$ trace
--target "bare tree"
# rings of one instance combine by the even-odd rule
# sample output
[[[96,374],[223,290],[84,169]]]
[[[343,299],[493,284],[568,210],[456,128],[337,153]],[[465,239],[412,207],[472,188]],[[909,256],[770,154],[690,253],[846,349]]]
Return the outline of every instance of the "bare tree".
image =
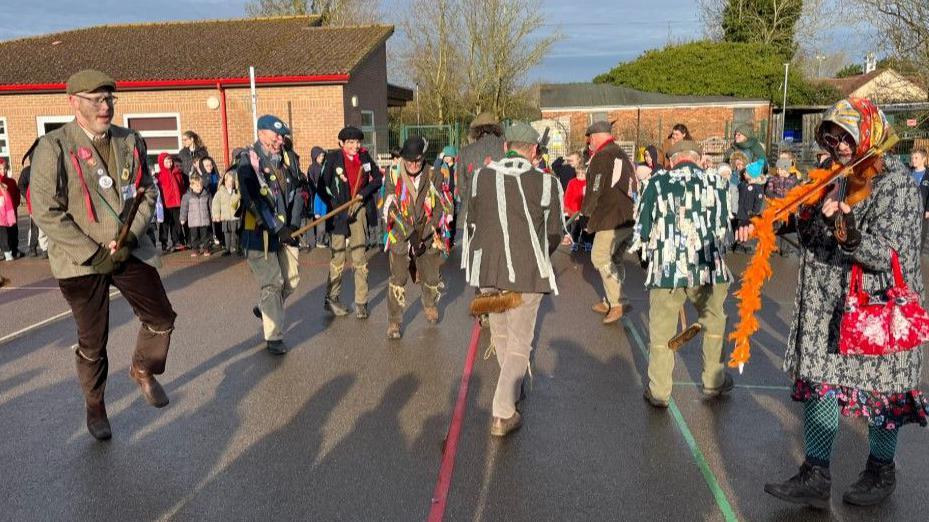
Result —
[[[379,9],[380,5],[379,0],[252,0],[246,6],[246,12],[248,16],[319,15],[323,25],[340,26],[376,22],[380,17]]]
[[[461,25],[460,0],[412,0],[408,7],[408,13],[399,24],[406,37],[406,44],[403,49],[401,62],[407,77],[419,86],[419,98],[420,108],[430,120],[443,124],[457,119],[461,110],[461,101],[464,84],[463,63],[460,47]],[[428,19],[431,23],[421,23]]]
[[[489,110],[502,118],[512,115],[520,104],[519,100],[528,95],[525,79],[528,72],[542,60],[560,36],[556,34],[539,35],[544,22],[540,0],[462,0],[466,31],[465,54],[469,71],[467,75],[469,103],[474,112]]]
[[[865,7],[872,15],[871,22],[880,32],[879,42],[883,43],[885,50],[895,57],[913,64],[917,78],[924,88],[929,88],[929,3],[925,0],[856,0],[858,4]]]

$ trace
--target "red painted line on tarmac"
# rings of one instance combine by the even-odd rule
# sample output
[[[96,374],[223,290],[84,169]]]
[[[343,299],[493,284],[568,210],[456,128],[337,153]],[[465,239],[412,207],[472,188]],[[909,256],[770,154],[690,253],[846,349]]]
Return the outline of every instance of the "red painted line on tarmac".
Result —
[[[459,387],[458,395],[453,415],[447,435],[437,483],[432,498],[432,503],[427,522],[439,522],[443,521],[457,451],[460,433],[466,411],[466,402],[471,375],[476,357],[481,330],[479,320],[475,320],[472,330],[470,343]]]

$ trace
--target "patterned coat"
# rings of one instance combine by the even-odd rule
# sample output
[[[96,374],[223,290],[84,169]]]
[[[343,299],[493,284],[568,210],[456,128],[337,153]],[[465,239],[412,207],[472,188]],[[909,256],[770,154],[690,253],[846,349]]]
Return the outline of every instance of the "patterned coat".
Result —
[[[660,170],[650,178],[642,191],[638,204],[633,246],[629,251],[641,251],[642,259],[648,262],[645,285],[651,288],[686,288],[709,284],[719,284],[731,281],[732,275],[725,262],[726,245],[730,235],[730,214],[728,193],[729,181],[714,170],[705,171],[692,163],[685,163],[670,171]]]
[[[795,379],[885,393],[895,393],[918,389],[922,358],[922,348],[885,356],[844,356],[838,350],[839,331],[852,263],[857,261],[864,269],[863,285],[866,292],[882,292],[892,281],[890,258],[891,249],[897,250],[905,282],[920,295],[924,295],[919,256],[921,224],[919,189],[899,161],[888,157],[885,173],[874,178],[872,195],[852,208],[862,236],[861,244],[854,253],[847,254],[842,251],[828,229],[819,208],[810,208],[800,212],[798,223],[798,235],[804,247],[799,272],[794,315],[783,368]]]

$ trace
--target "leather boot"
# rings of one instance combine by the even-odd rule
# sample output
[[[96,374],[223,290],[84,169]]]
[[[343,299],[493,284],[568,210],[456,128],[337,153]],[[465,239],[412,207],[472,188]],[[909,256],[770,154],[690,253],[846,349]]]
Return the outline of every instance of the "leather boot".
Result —
[[[857,506],[873,506],[879,504],[888,498],[895,489],[895,464],[892,462],[884,464],[879,463],[869,458],[864,471],[860,474],[859,478],[843,495],[843,502]]]
[[[831,476],[828,468],[817,466],[804,462],[800,468],[799,473],[782,483],[769,483],[764,486],[764,491],[784,501],[808,506],[818,509],[829,510],[831,491]]]
[[[402,338],[402,334],[401,327],[400,323],[389,322],[387,333],[387,338],[390,340],[398,340]]]
[[[603,319],[603,324],[610,324],[620,320],[622,318],[624,310],[623,309],[623,305],[617,305],[610,307]]]
[[[503,437],[516,430],[521,426],[522,422],[520,413],[517,411],[510,417],[505,419],[497,417],[493,417],[491,428],[490,432],[492,436]]]
[[[86,422],[89,433],[99,441],[103,441],[111,439],[112,435],[110,423],[109,422],[103,401],[95,404],[86,404]]]
[[[437,324],[439,321],[439,313],[437,307],[424,307],[424,315],[427,321],[431,324]]]
[[[368,319],[369,315],[367,304],[356,303],[355,310],[356,308],[356,318],[363,320]]]
[[[338,317],[342,317],[348,315],[349,311],[346,307],[336,300],[326,298],[324,305],[324,310],[329,312]]]
[[[148,403],[157,408],[161,408],[169,404],[169,400],[164,390],[151,373],[136,367],[134,363],[130,366],[129,375],[139,385],[141,393]]]

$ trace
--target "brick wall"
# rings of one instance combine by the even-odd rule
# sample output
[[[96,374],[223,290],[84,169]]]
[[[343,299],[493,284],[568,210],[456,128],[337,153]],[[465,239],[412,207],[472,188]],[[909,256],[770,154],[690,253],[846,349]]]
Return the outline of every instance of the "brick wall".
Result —
[[[637,129],[639,145],[658,144],[668,136],[673,125],[680,123],[686,125],[695,139],[702,140],[712,137],[726,137],[727,130],[731,131],[734,112],[733,107],[715,106],[705,107],[642,108],[640,113],[636,108],[613,110],[608,112],[608,121],[614,121],[613,132],[617,139],[625,141],[636,141]],[[573,150],[583,146],[585,138],[584,134],[589,124],[589,111],[544,111],[541,117],[555,119],[566,116],[570,121],[570,143]],[[754,123],[756,132],[760,132],[760,122],[768,117],[768,106],[761,106],[754,109]]]
[[[311,148],[317,145],[327,148],[337,147],[337,134],[348,120],[360,125],[360,110],[374,110],[376,126],[384,129],[383,136],[377,136],[386,150],[387,106],[386,48],[383,44],[352,72],[348,85],[286,86],[258,86],[258,116],[268,113],[275,114],[290,125],[294,133],[295,148],[303,159],[304,169],[309,166]],[[192,130],[200,135],[210,153],[222,168],[228,161],[223,157],[222,108],[209,109],[208,98],[222,99],[219,89],[193,89],[188,90],[136,91],[118,92],[114,120],[117,125],[125,125],[124,114],[179,114],[179,131]],[[0,118],[6,118],[10,153],[15,175],[19,172],[19,160],[38,135],[37,118],[41,116],[72,116],[65,94],[13,94],[0,96]],[[250,89],[244,88],[225,88],[230,150],[253,143]],[[359,107],[352,109],[350,100],[352,95],[358,95]]]
[[[377,146],[378,152],[387,152],[387,83],[386,60],[386,45],[382,44],[364,61],[351,73],[349,82],[343,90],[344,94],[345,121],[347,125],[362,126],[361,111],[366,110],[374,111],[374,118],[377,131]],[[352,96],[358,96],[358,107],[352,107],[351,100]]]

